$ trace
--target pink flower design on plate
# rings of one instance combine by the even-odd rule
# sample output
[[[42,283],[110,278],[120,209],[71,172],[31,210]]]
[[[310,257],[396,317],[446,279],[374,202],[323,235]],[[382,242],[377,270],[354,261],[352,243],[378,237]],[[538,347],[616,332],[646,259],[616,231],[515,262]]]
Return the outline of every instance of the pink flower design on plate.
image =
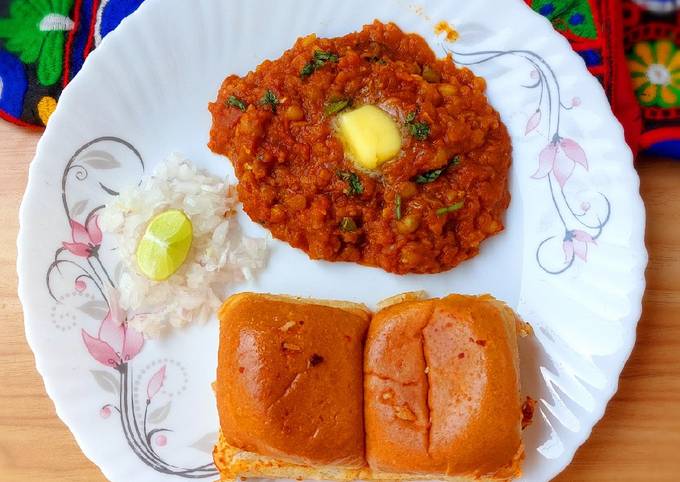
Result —
[[[565,261],[568,262],[572,260],[575,255],[584,261],[587,261],[588,244],[598,245],[596,241],[590,234],[580,230],[573,230],[566,233],[563,243],[563,249],[565,256]]]
[[[81,279],[77,279],[74,284],[74,287],[77,292],[84,292],[87,287],[86,283],[82,280]]]
[[[540,110],[537,109],[532,116],[528,119],[525,130],[525,136],[537,128],[540,123],[542,115]]]
[[[167,438],[166,436],[161,434],[162,435],[157,435],[156,439],[156,444],[161,447],[166,445],[167,443]]]
[[[63,242],[62,246],[74,255],[82,257],[89,257],[95,255],[102,241],[102,232],[98,224],[98,216],[95,214],[90,217],[85,226],[74,220],[70,220],[71,232],[73,242]]]
[[[92,336],[83,329],[82,334],[83,340],[88,351],[95,360],[107,366],[115,368],[133,359],[141,350],[144,343],[143,335],[127,325],[126,313],[120,308],[118,301],[118,293],[114,290],[109,290],[108,296],[109,306],[109,311],[101,325],[97,337]]]
[[[147,399],[150,400],[159,392],[163,385],[165,378],[166,365],[163,365],[151,378],[148,383],[147,388]]]
[[[588,170],[588,165],[586,155],[584,151],[578,143],[571,139],[565,138],[561,138],[556,136],[554,140],[547,145],[539,154],[539,166],[537,170],[531,177],[535,179],[539,179],[544,178],[552,172],[560,186],[563,187],[571,176],[577,164],[581,165],[584,169]]]

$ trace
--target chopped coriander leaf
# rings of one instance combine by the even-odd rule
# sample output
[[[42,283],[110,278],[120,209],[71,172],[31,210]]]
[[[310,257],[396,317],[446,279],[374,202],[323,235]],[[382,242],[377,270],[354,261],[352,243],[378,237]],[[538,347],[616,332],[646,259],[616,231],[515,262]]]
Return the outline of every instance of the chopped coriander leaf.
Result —
[[[344,181],[348,183],[348,188],[345,192],[350,196],[354,195],[358,195],[362,194],[364,189],[360,179],[357,174],[350,172],[338,172],[338,177]]]
[[[329,61],[334,63],[338,61],[338,55],[334,53],[317,50],[314,54],[314,61],[320,63]]]
[[[440,216],[444,215],[448,213],[454,212],[462,208],[464,204],[464,201],[460,201],[458,202],[453,204],[449,206],[437,209],[436,212],[436,216]]]
[[[401,195],[397,194],[396,198],[395,199],[395,216],[398,221],[402,218],[402,214],[401,210],[402,206],[402,200]]]
[[[346,99],[339,99],[330,102],[325,105],[324,110],[325,114],[329,116],[340,112],[350,105],[350,100]]]
[[[419,184],[424,184],[432,182],[439,178],[442,173],[446,170],[446,166],[438,169],[428,171],[415,177],[414,181]]]
[[[410,132],[412,136],[418,140],[425,140],[429,136],[430,130],[430,126],[425,122],[413,122],[408,126]]]
[[[447,165],[441,168],[427,171],[415,177],[414,181],[419,184],[423,184],[432,182],[439,178],[446,170],[451,167],[457,165],[460,161],[460,157],[456,156],[450,160]]]
[[[304,78],[308,77],[317,70],[325,65],[327,62],[336,63],[338,62],[339,58],[337,54],[320,50],[316,50],[313,55],[313,58],[301,69],[300,74],[301,77]]]
[[[340,223],[340,230],[346,232],[352,232],[356,230],[357,228],[356,222],[351,218],[349,217],[343,217]]]
[[[309,62],[302,68],[300,72],[300,76],[303,78],[309,77],[316,69],[313,62]]]
[[[228,96],[227,104],[230,106],[240,109],[241,111],[245,111],[246,109],[246,104],[240,99],[233,95]]]
[[[411,135],[418,140],[425,140],[429,135],[430,131],[430,127],[428,123],[424,122],[416,122],[415,119],[417,114],[416,110],[408,114],[405,119],[405,124],[408,128]]]
[[[264,94],[260,101],[260,105],[267,105],[271,106],[272,112],[276,114],[276,109],[279,101],[275,94],[271,89],[267,89]]]

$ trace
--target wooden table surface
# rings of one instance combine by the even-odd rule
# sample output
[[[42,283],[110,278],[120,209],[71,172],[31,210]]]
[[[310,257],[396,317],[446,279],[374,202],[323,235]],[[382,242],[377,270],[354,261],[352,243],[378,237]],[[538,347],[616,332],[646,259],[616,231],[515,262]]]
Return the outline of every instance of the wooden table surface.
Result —
[[[638,342],[622,374],[618,392],[610,403],[603,419],[595,428],[591,437],[579,451],[570,467],[555,480],[561,481],[628,482],[679,481],[680,474],[680,221],[680,163],[661,159],[642,159],[638,165],[648,219],[646,239],[650,257],[643,313],[638,329]],[[25,188],[28,167],[40,134],[0,122],[0,263],[0,481],[104,481],[101,471],[82,454],[69,431],[57,417],[52,403],[45,393],[42,381],[35,369],[33,356],[25,340],[21,307],[16,294],[16,243],[19,204]]]

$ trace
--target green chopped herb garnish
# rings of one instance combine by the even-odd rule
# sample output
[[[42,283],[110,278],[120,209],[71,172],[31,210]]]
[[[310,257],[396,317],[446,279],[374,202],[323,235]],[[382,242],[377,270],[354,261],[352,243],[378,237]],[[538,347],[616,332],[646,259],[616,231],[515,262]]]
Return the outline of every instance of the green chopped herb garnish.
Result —
[[[424,122],[416,122],[415,119],[417,114],[415,111],[408,114],[405,119],[405,123],[411,135],[418,140],[425,140],[429,135],[430,131],[430,127],[428,123]]]
[[[302,68],[300,72],[300,76],[303,78],[309,77],[316,69],[316,68],[313,62],[309,62]]]
[[[357,228],[356,222],[351,218],[349,217],[343,217],[340,223],[340,230],[346,232],[352,232],[356,230]]]
[[[343,110],[350,105],[350,100],[346,99],[340,99],[329,102],[325,106],[324,111],[327,116],[330,116],[339,112]]]
[[[316,50],[313,55],[313,59],[303,67],[300,72],[300,76],[304,78],[308,77],[317,70],[322,67],[328,62],[337,63],[339,58],[337,54],[320,50]]]
[[[275,94],[271,89],[267,89],[264,94],[260,101],[260,105],[267,105],[271,106],[272,112],[276,114],[276,109],[279,101]]]
[[[402,218],[401,206],[402,208],[402,200],[401,195],[397,194],[395,200],[395,216],[398,221]]]
[[[448,213],[454,212],[462,208],[464,204],[464,201],[460,201],[458,202],[453,204],[449,206],[437,209],[436,211],[436,215],[438,216],[442,216]]]
[[[345,192],[350,196],[354,195],[358,195],[362,194],[364,189],[360,179],[358,175],[354,173],[350,172],[342,172],[338,172],[338,177],[344,181],[348,183],[348,188]]]
[[[413,137],[420,141],[425,140],[429,136],[430,130],[430,126],[425,122],[414,122],[409,125],[409,131]]]
[[[233,95],[228,96],[227,104],[230,106],[240,109],[241,111],[245,111],[247,106],[246,105],[242,100]]]
[[[443,173],[451,167],[457,165],[460,161],[460,157],[456,156],[450,160],[447,165],[441,168],[428,171],[416,176],[413,180],[419,184],[424,184],[432,182],[439,178]]]
[[[324,63],[329,61],[334,63],[338,61],[338,55],[334,53],[317,50],[314,54],[314,61],[319,62],[319,63],[324,62]]]

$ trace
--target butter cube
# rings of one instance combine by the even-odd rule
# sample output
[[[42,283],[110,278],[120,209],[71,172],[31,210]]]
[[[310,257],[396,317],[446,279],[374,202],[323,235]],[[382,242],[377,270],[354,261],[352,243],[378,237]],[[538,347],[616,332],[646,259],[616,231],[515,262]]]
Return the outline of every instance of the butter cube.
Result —
[[[358,167],[371,170],[377,169],[380,165],[396,156],[401,148],[401,137],[399,129],[396,123],[390,115],[378,107],[371,105],[366,105],[339,115],[338,120],[338,131],[341,138],[352,159]]]

